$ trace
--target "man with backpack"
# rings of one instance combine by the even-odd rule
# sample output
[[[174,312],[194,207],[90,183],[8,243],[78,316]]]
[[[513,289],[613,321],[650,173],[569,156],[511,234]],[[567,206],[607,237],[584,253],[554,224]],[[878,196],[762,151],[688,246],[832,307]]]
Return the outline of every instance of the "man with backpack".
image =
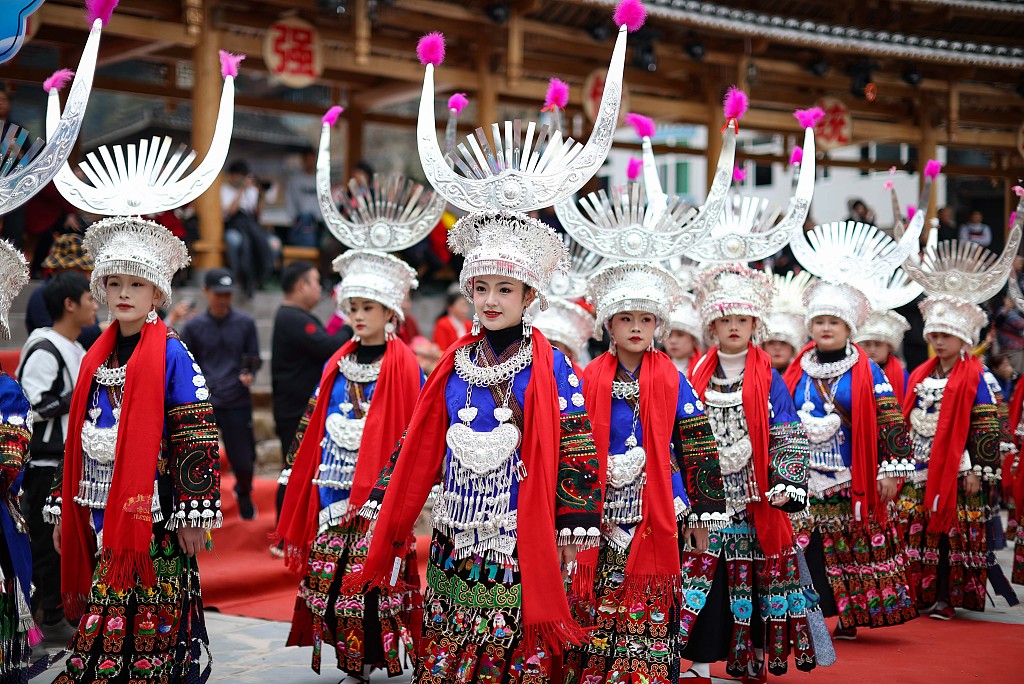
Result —
[[[52,327],[37,328],[29,336],[23,348],[16,376],[32,407],[33,433],[30,445],[30,458],[25,469],[22,487],[22,512],[28,522],[33,560],[33,583],[36,588],[31,607],[44,628],[62,624],[60,559],[52,543],[53,527],[43,521],[42,511],[57,470],[62,465],[72,392],[86,350],[77,340],[84,327],[95,324],[97,307],[90,292],[89,279],[80,272],[66,271],[56,275],[45,284],[42,295],[48,312],[53,321]]]

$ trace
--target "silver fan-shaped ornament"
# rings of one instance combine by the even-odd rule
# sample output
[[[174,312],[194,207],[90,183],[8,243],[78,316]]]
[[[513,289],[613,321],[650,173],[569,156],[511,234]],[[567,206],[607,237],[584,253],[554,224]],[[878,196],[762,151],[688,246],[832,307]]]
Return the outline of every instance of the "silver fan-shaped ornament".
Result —
[[[806,233],[800,228],[794,229],[790,245],[795,257],[804,268],[820,278],[831,281],[857,285],[877,277],[889,276],[912,253],[916,253],[920,230],[908,229],[898,243],[875,226],[854,221],[840,221],[821,225]]]
[[[46,127],[46,143],[37,140],[25,150],[24,145],[28,138],[27,132],[11,125],[0,146],[0,215],[12,211],[26,202],[55,178],[64,167],[78,137],[91,91],[103,23],[98,18],[93,24],[69,92],[64,113],[60,113],[58,88],[52,88],[49,94]],[[55,113],[50,115],[55,102]]]
[[[577,299],[585,296],[588,280],[592,274],[602,267],[604,259],[600,255],[590,251],[567,234],[561,236],[568,251],[569,268],[566,273],[556,272],[546,289],[550,295],[567,299]]]
[[[586,144],[563,138],[561,132],[543,124],[538,132],[536,122],[529,122],[524,132],[521,120],[505,121],[503,129],[498,123],[492,124],[490,140],[482,127],[456,147],[458,154],[452,154],[446,159],[438,145],[434,107],[433,65],[426,65],[417,126],[417,141],[422,168],[431,185],[451,204],[469,212],[502,209],[525,212],[553,205],[576,192],[597,172],[610,150],[618,118],[626,44],[626,28],[621,26],[610,62],[597,118],[590,137]]]
[[[186,205],[211,187],[221,172],[230,146],[234,117],[234,76],[227,75],[224,79],[215,131],[205,158],[192,168],[198,154],[182,143],[175,147],[170,137],[143,139],[138,144],[103,146],[88,154],[79,166],[88,182],[81,180],[67,163],[63,164],[54,181],[56,187],[68,202],[84,212],[110,216],[137,216],[160,213]],[[51,95],[46,114],[48,135],[60,114],[59,100]]]
[[[997,257],[994,253],[973,242],[956,240],[940,242],[936,249],[927,249],[919,267],[908,259],[903,266],[909,277],[922,286],[929,295],[948,295],[976,304],[987,301],[1002,289],[1011,270],[1020,243],[1024,218],[1024,196],[1018,204],[1016,217],[1001,254]]]
[[[729,263],[758,261],[779,252],[790,240],[797,230],[802,231],[810,206],[813,195],[815,172],[815,150],[813,129],[807,128],[805,132],[803,145],[805,162],[801,165],[796,190],[782,219],[777,221],[782,210],[766,199],[734,194],[726,201],[709,236],[698,243],[686,253],[690,258],[707,263]],[[716,182],[721,171],[721,163],[716,176]],[[731,184],[732,176],[731,170],[728,179]]]

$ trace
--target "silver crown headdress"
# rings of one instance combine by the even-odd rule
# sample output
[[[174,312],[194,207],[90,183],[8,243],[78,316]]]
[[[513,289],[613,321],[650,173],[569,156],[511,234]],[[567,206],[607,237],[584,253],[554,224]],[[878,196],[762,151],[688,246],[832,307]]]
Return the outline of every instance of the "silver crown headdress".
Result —
[[[697,307],[694,296],[689,293],[684,292],[681,296],[678,303],[672,310],[669,317],[669,331],[677,330],[691,334],[701,344],[705,338],[704,329]]]
[[[770,310],[766,317],[766,331],[762,338],[763,342],[775,340],[784,342],[799,351],[807,340],[807,332],[804,317],[803,295],[814,279],[808,270],[783,274],[771,273],[776,293]]]
[[[6,240],[0,240],[0,337],[10,340],[11,334],[8,318],[14,299],[29,280],[29,271],[28,264],[22,252]]]
[[[755,270],[740,264],[724,264],[703,270],[695,276],[693,287],[702,320],[706,326],[722,316],[737,315],[751,316],[758,319],[758,328],[763,328],[765,316],[770,309],[775,290],[771,279],[763,271]]]
[[[343,277],[337,293],[337,304],[340,309],[345,310],[345,305],[351,298],[363,298],[375,300],[396,314],[400,322],[404,322],[404,315],[402,305],[409,291],[418,286],[416,272],[405,262],[387,253],[370,250],[351,250],[336,258],[332,265],[335,271]]]
[[[909,277],[922,286],[928,296],[919,306],[925,319],[924,333],[940,332],[956,336],[969,344],[977,343],[979,329],[987,322],[987,316],[977,305],[988,300],[1000,291],[1005,284],[1020,244],[1024,219],[1024,196],[1017,205],[1017,215],[1002,252],[999,256],[973,242],[956,240],[940,242],[935,249],[927,249],[919,266],[908,260],[903,266]]]
[[[167,307],[171,301],[171,282],[175,272],[189,265],[190,259],[186,246],[165,227],[153,222],[131,217],[112,217],[93,224],[87,229],[83,243],[84,249],[93,258],[95,266],[91,276],[90,285],[93,296],[101,304],[106,303],[105,280],[107,276],[124,275],[142,278],[152,283],[163,295],[162,306]]]
[[[683,293],[678,282],[673,275],[659,266],[646,262],[619,262],[604,267],[595,273],[588,284],[587,300],[594,306],[596,313],[594,335],[599,336],[602,328],[615,314],[627,311],[641,311],[653,314],[658,320],[657,338],[662,341],[669,331],[669,319],[671,312],[677,305]]]
[[[59,85],[51,85],[51,79],[59,84],[69,72],[59,72],[49,79],[46,87],[49,92],[45,145],[38,139],[24,150],[29,134],[19,127],[9,124],[7,135],[0,145],[0,214],[10,212],[22,205],[51,182],[65,165],[78,137],[91,91],[104,19],[99,17],[93,21],[89,36],[73,80],[63,115],[59,114]],[[57,102],[57,111],[52,115],[48,109]]]
[[[870,310],[866,295],[853,285],[843,282],[832,282],[821,279],[812,283],[804,292],[805,322],[808,332],[812,319],[818,316],[833,316],[843,321],[849,326],[852,336],[856,335],[859,328],[866,320]]]
[[[910,330],[910,324],[903,316],[893,311],[882,309],[877,310],[872,309],[866,320],[859,328],[857,334],[854,338],[854,342],[861,344],[867,341],[876,341],[888,344],[893,351],[898,350],[902,343],[905,333]]]
[[[85,212],[109,216],[136,216],[156,214],[183,206],[198,197],[214,183],[221,171],[228,152],[233,128],[234,108],[234,78],[240,58],[221,52],[224,82],[215,132],[206,157],[189,173],[197,154],[182,144],[172,153],[172,140],[165,136],[162,140],[157,136],[126,147],[115,145],[112,150],[105,145],[88,154],[79,167],[89,183],[79,179],[68,163],[64,163],[54,181],[58,190],[72,205]],[[59,114],[59,100],[51,95],[47,110],[47,132]]]
[[[586,248],[602,256],[617,259],[654,261],[678,257],[691,248],[707,233],[710,216],[716,216],[728,185],[723,188],[718,174],[709,195],[709,202],[700,214],[679,196],[668,197],[662,189],[649,135],[642,137],[643,153],[643,183],[631,182],[623,189],[613,188],[610,195],[603,189],[580,199],[579,206],[572,197],[563,198],[554,208],[564,229]],[[726,144],[735,145],[734,133],[729,133]],[[731,166],[732,157],[724,154],[722,162]]]
[[[340,112],[340,108],[328,113],[324,118],[317,161],[316,182],[319,204],[326,226],[339,241],[351,248],[394,252],[409,248],[424,239],[437,224],[444,212],[446,204],[442,196],[399,174],[375,175],[370,184],[353,178],[342,189],[340,209],[332,194],[330,171],[330,154],[331,126],[336,118],[335,111]]]
[[[485,275],[499,275],[519,280],[537,291],[541,309],[547,309],[547,298],[543,290],[559,272],[565,273],[568,268],[568,256],[566,247],[553,228],[542,222],[517,212],[502,210],[491,210],[472,213],[460,219],[448,233],[448,245],[453,253],[464,255],[465,259],[460,275],[461,290],[468,299],[472,299],[471,286],[473,277]]]
[[[772,204],[770,200],[735,193],[725,199],[723,208],[716,218],[709,236],[698,242],[687,254],[690,258],[707,263],[729,263],[758,261],[779,252],[789,241],[794,231],[801,230],[808,214],[813,194],[815,173],[815,152],[813,128],[807,127],[804,133],[804,162],[797,171],[799,179],[785,215],[778,221],[782,209]],[[721,160],[715,177],[717,181],[724,169]],[[731,163],[727,182],[732,183]],[[728,150],[729,155],[734,155],[734,150]],[[723,147],[722,156],[728,151]]]
[[[582,359],[586,350],[586,345],[595,330],[594,315],[577,304],[559,297],[551,297],[549,301],[549,309],[534,314],[533,324],[551,341],[563,344],[569,348],[576,360]]]

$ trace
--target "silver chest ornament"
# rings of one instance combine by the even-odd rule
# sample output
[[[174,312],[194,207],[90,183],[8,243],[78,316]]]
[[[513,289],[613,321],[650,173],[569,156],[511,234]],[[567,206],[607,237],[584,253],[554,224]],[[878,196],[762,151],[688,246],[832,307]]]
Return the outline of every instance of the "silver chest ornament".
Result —
[[[935,436],[941,408],[942,399],[948,378],[939,379],[928,377],[915,387],[914,391],[918,398],[909,416],[911,431],[911,438],[915,460],[921,465],[929,462]]]
[[[624,442],[626,450],[623,454],[608,454],[608,486],[604,511],[604,522],[611,525],[625,525],[634,524],[642,520],[642,502],[643,488],[646,483],[646,452],[643,447],[638,445],[636,434],[640,401],[639,396],[639,381],[625,382],[614,381],[611,395],[616,399],[635,398],[631,433]]]
[[[732,509],[736,509],[749,503],[760,500],[753,467],[752,455],[753,451],[742,402],[742,388],[729,392],[716,390],[710,387],[705,391],[705,402],[708,419],[713,431],[718,449],[727,504]],[[742,381],[736,379],[722,384],[734,385]]]

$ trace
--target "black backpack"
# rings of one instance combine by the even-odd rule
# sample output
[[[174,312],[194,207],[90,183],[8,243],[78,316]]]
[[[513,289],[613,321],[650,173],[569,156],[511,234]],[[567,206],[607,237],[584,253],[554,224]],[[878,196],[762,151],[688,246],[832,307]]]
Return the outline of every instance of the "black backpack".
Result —
[[[33,458],[52,457],[62,457],[64,452],[64,438],[61,417],[69,411],[72,392],[70,388],[65,390],[64,376],[66,371],[66,363],[55,345],[46,338],[40,340],[28,350],[21,364],[22,374],[29,358],[36,352],[40,350],[46,351],[56,358],[58,365],[57,374],[50,388],[42,394],[40,401],[31,408],[48,422],[37,422],[33,430],[30,446],[30,453]],[[48,432],[47,425],[52,426]]]

